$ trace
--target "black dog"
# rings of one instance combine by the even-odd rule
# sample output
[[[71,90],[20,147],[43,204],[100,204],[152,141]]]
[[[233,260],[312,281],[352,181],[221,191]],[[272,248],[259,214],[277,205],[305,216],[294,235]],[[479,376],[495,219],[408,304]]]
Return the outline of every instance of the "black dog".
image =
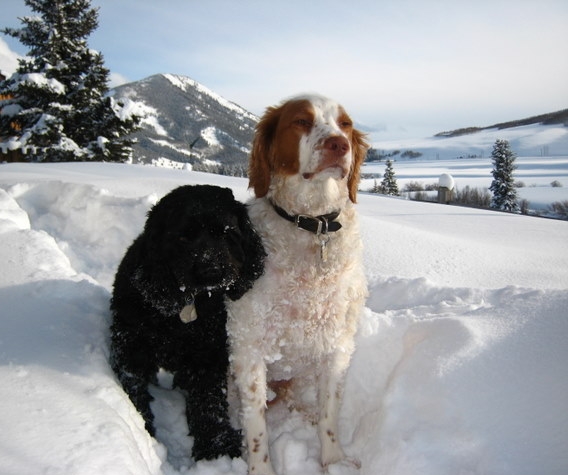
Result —
[[[156,382],[156,374],[160,367],[174,374],[174,386],[187,391],[186,409],[190,435],[194,436],[193,459],[211,459],[224,455],[241,456],[242,437],[229,423],[227,393],[228,350],[227,346],[225,296],[235,300],[241,297],[263,271],[264,249],[248,218],[245,205],[235,200],[231,190],[214,186],[180,186],[164,197],[149,211],[144,230],[127,251],[117,271],[111,305],[113,320],[111,328],[111,365],[126,392],[145,420],[148,432],[154,436],[153,417],[150,407],[151,398],[147,384]]]

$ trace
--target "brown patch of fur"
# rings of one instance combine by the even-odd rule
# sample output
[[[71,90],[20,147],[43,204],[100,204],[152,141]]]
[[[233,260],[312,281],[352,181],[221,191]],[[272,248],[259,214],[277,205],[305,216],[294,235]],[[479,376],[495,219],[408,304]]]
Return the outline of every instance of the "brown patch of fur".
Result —
[[[310,102],[306,100],[293,100],[276,107],[269,107],[258,124],[253,142],[249,165],[249,187],[253,188],[257,197],[261,197],[267,194],[271,177],[276,174],[285,175],[293,175],[299,172],[299,141],[304,133],[309,132],[314,114]]]
[[[260,441],[258,438],[254,438],[253,441],[254,445],[252,449],[252,452],[256,453],[259,451],[260,447]]]
[[[351,133],[351,140],[353,160],[348,179],[349,199],[354,203],[356,202],[356,198],[360,176],[360,169],[364,161],[369,145],[365,139],[365,135],[354,128]]]

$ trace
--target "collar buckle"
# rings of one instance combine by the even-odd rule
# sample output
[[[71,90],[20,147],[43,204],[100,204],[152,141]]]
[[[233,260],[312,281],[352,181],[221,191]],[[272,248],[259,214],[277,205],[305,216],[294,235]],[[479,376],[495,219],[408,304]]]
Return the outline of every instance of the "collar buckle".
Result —
[[[328,223],[326,217],[315,217],[307,215],[295,215],[293,217],[297,228],[311,232],[319,236],[321,234],[327,234],[328,230]],[[308,222],[316,226],[315,230]]]

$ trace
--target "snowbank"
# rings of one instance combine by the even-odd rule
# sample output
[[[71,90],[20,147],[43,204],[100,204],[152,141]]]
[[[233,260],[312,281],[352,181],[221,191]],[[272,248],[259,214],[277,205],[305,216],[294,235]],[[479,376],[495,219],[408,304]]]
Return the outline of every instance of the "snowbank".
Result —
[[[361,475],[568,474],[568,344],[568,250],[568,223],[361,194],[359,201],[370,295],[362,320],[341,414],[341,438],[348,453],[362,460]],[[16,164],[0,166],[0,378],[0,473],[8,475],[26,473],[246,475],[246,465],[242,459],[193,463],[187,454],[192,440],[186,436],[182,395],[166,388],[156,388],[157,440],[145,433],[143,422],[116,381],[108,365],[108,307],[113,275],[126,247],[140,231],[148,208],[167,192],[180,184],[211,183],[231,187],[241,201],[249,196],[244,180],[193,172],[127,165],[85,164]],[[313,475],[322,473],[317,461],[319,445],[315,428],[298,416],[275,406],[269,415],[272,454],[279,474]],[[331,475],[354,475],[345,467],[331,467]]]

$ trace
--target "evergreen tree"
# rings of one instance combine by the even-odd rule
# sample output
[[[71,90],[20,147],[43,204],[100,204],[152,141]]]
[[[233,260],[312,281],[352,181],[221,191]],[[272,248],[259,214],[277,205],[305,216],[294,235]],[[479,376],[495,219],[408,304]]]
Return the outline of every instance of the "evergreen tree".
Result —
[[[5,137],[9,149],[22,149],[31,161],[124,161],[130,157],[132,141],[125,137],[137,128],[140,118],[136,116],[121,117],[122,105],[107,96],[109,71],[105,68],[102,55],[88,48],[86,38],[98,27],[98,10],[90,7],[90,0],[24,0],[26,5],[40,15],[21,18],[23,27],[19,29],[5,28],[2,32],[16,38],[29,49],[28,57],[20,60],[16,74],[0,83],[0,94],[10,98],[0,101],[0,137]]]
[[[375,193],[377,194],[382,193],[382,188],[378,183],[376,179],[374,181],[373,187],[368,191],[371,193]]]
[[[383,194],[389,195],[398,196],[399,194],[398,186],[392,162],[391,160],[387,160],[386,163],[385,174],[384,172],[382,183],[381,181],[381,186]]]
[[[517,193],[514,184],[513,172],[516,168],[515,162],[516,156],[511,150],[508,140],[497,140],[494,145],[491,156],[494,167],[492,172],[493,180],[489,189],[493,194],[490,207],[494,209],[516,213],[521,212],[517,200]]]

